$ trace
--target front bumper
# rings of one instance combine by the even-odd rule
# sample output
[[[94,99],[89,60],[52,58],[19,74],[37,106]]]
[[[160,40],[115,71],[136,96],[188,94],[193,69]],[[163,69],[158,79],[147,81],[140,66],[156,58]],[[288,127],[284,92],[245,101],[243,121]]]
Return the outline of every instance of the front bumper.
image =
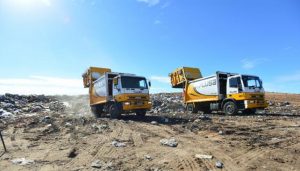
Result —
[[[268,107],[268,104],[266,100],[246,100],[244,101],[245,107],[245,109],[256,109],[260,108],[263,109]]]
[[[122,105],[123,110],[126,111],[139,110],[141,109],[150,110],[152,106],[152,103],[148,101],[126,101],[128,102],[123,102]]]

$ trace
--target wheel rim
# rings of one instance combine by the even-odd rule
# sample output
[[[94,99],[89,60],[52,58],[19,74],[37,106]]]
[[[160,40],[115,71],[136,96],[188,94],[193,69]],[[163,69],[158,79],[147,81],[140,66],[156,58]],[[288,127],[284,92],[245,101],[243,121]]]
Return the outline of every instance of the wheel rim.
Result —
[[[114,113],[115,111],[115,107],[113,105],[111,108],[111,112]]]
[[[234,105],[232,104],[230,104],[226,106],[226,109],[227,113],[232,114],[234,113]]]

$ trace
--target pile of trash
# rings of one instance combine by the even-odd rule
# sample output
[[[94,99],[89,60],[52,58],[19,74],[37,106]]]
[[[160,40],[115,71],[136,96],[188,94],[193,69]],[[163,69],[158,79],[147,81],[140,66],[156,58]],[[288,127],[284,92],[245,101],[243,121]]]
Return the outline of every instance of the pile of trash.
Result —
[[[150,99],[151,97],[152,104],[152,108],[150,112],[148,113],[155,113],[153,114],[162,113],[168,113],[172,112],[177,113],[184,113],[185,109],[182,100],[182,95],[178,93],[160,93],[158,94],[151,94]]]
[[[289,103],[291,102],[286,101],[282,102],[276,101],[269,101],[269,107],[267,109],[267,113],[274,114],[278,114],[295,115],[300,115],[300,107],[297,105]]]
[[[65,105],[57,100],[53,97],[52,96],[38,95],[20,95],[10,94],[6,94],[4,95],[0,95],[0,118],[10,118],[20,116],[26,114],[38,113],[43,112],[63,112],[65,109]]]
[[[152,108],[150,112],[148,112],[152,114],[167,113],[176,113],[180,114],[185,112],[185,108],[183,102],[181,93],[160,93],[158,94],[151,94],[150,96],[152,103]],[[288,101],[278,100],[273,100],[267,99],[269,104],[269,107],[264,111],[260,110],[261,114],[269,114],[288,115],[300,115],[300,106],[296,104],[294,104]]]

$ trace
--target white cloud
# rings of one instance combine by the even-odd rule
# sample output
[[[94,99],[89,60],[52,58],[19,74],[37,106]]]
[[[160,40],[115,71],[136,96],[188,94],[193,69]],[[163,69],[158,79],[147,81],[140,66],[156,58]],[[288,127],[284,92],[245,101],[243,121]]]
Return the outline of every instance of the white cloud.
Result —
[[[149,7],[157,5],[160,3],[160,0],[137,0],[138,2],[142,2],[147,4]]]
[[[52,4],[53,3],[49,0],[41,0],[42,3],[46,6],[50,7]]]
[[[154,81],[158,81],[157,82],[170,84],[170,78],[169,77],[159,76],[151,76],[150,79]]]
[[[246,58],[242,60],[241,59],[242,64],[242,68],[245,69],[250,70],[248,69],[252,69],[264,62],[268,60],[264,58],[250,59]]]
[[[81,79],[62,78],[56,77],[34,76],[30,76],[27,78],[0,78],[0,94],[8,93],[23,94],[44,94],[48,95],[65,94],[69,95],[86,94],[88,93],[88,90],[83,88],[82,81]]]

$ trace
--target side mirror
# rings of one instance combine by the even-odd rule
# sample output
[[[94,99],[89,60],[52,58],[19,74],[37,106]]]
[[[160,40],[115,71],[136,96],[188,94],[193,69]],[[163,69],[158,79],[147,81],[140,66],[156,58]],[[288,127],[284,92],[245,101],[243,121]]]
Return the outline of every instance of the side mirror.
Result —
[[[150,88],[151,86],[151,81],[148,81],[148,84]]]

